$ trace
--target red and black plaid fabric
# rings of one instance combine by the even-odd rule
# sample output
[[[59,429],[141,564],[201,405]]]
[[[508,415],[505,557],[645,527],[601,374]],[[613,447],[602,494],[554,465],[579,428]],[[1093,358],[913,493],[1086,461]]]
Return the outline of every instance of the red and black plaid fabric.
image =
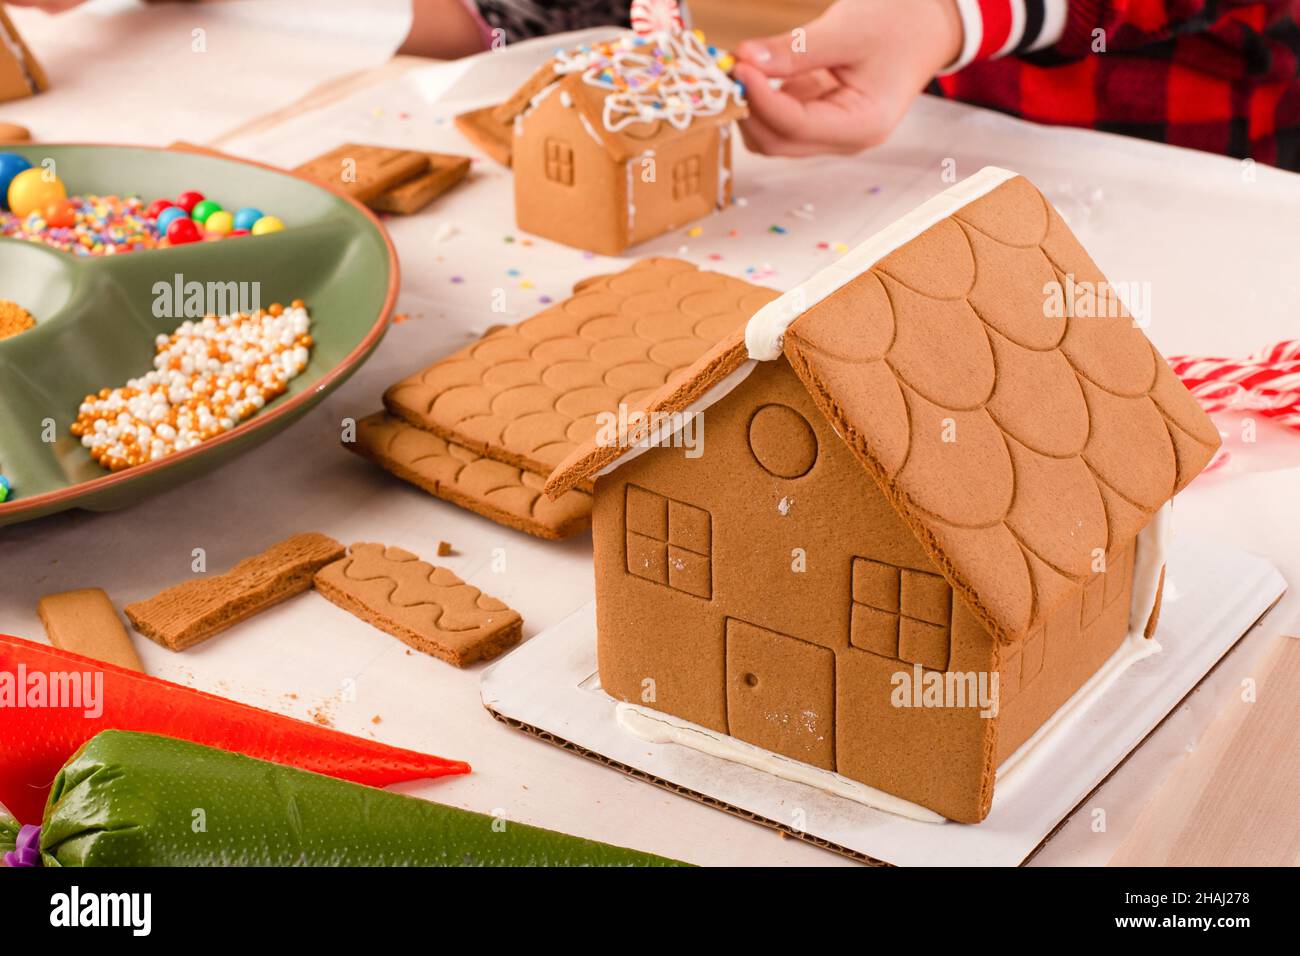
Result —
[[[972,12],[977,8],[976,41],[967,40],[969,65],[937,80],[931,91],[1035,121],[1106,130],[1300,170],[1300,0],[961,0],[969,36]],[[1045,28],[1058,35],[1043,38]]]

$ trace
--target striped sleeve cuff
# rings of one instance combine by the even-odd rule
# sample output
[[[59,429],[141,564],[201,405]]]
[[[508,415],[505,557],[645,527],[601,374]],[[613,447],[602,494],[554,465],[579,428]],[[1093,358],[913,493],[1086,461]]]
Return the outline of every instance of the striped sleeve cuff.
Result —
[[[1053,45],[1059,40],[1066,24],[1070,0],[956,0],[964,29],[963,45],[956,61],[943,71],[941,75],[954,73],[973,62],[1034,51]]]

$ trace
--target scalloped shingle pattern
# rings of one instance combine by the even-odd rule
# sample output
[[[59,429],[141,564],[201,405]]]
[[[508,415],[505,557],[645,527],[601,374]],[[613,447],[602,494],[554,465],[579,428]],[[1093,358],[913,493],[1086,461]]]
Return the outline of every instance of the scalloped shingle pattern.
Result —
[[[1022,637],[1091,576],[1096,554],[1116,554],[1204,467],[1219,444],[1218,431],[1129,316],[1083,317],[1106,280],[1057,213],[1028,181],[1018,176],[930,228],[803,314],[787,331],[783,350],[819,405],[971,607],[1002,641]],[[1072,317],[1053,316],[1043,306],[1052,282],[1069,289],[1071,281],[1082,306]]]
[[[576,448],[595,437],[600,413],[615,412],[621,404],[634,409],[661,388],[676,381],[715,343],[743,326],[750,316],[778,293],[677,260],[660,258],[641,260],[621,273],[593,278],[577,285],[573,296],[520,323],[499,330],[388,388],[383,399],[389,411],[406,421],[494,459],[544,475]]]

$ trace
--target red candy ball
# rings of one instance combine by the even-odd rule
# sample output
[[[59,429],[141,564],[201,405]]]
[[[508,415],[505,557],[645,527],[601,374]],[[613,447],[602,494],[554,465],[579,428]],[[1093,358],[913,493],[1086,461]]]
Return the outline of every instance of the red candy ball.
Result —
[[[250,235],[250,231],[246,229],[235,229],[226,234],[226,238],[244,236]]]
[[[189,243],[201,239],[201,233],[198,225],[191,219],[182,217],[175,220],[168,226],[166,236],[169,242],[174,245]]]
[[[184,210],[188,216],[192,211],[195,205],[204,200],[204,195],[196,191],[185,191],[180,194],[175,204]]]
[[[156,219],[163,210],[175,204],[169,199],[160,198],[151,203],[147,208],[145,214],[147,218]]]
[[[43,215],[48,227],[63,228],[74,226],[76,221],[76,207],[72,200],[66,198],[52,202],[45,207]]]

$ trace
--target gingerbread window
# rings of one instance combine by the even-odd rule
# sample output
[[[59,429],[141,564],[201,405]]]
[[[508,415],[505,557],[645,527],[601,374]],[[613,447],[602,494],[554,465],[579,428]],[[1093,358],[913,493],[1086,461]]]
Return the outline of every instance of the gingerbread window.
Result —
[[[942,576],[862,558],[852,560],[852,595],[850,629],[850,643],[855,647],[880,655],[938,670],[947,670],[950,653],[951,589]]]
[[[572,148],[561,140],[550,138],[545,141],[545,174],[547,179],[565,185],[574,185],[574,157]]]
[[[633,576],[705,599],[711,598],[711,516],[707,511],[669,498],[635,485],[627,485],[625,511],[627,570]]]
[[[700,193],[701,189],[701,162],[699,156],[692,156],[675,163],[672,169],[673,200],[682,200]]]

